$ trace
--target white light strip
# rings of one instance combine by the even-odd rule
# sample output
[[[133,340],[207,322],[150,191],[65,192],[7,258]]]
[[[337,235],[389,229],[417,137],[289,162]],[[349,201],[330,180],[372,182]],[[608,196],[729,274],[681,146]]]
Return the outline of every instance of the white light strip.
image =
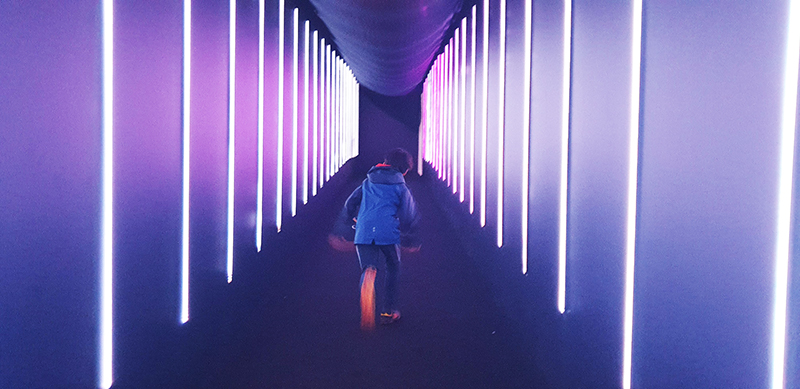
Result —
[[[299,101],[298,90],[299,76],[298,72],[299,52],[299,12],[298,8],[294,8],[293,13],[293,41],[292,64],[292,114],[291,175],[291,197],[290,208],[292,217],[296,216],[297,206],[298,178],[298,107]]]
[[[227,283],[232,282],[233,274],[234,209],[235,167],[235,72],[236,64],[235,60],[236,52],[236,0],[230,0],[229,5],[229,88],[228,127],[229,131],[228,142],[228,183],[227,216]]]
[[[316,196],[318,188],[318,159],[319,115],[319,44],[318,31],[313,31],[313,78],[312,76],[313,84],[313,155],[312,162],[313,166],[312,171],[312,196]]]
[[[559,252],[558,305],[559,313],[565,313],[566,275],[567,211],[569,144],[570,91],[571,75],[571,60],[572,0],[564,0],[564,13],[562,87],[562,112],[561,123],[562,127],[561,146],[560,202],[559,223]]]
[[[465,199],[465,186],[466,176],[465,168],[466,132],[466,55],[467,45],[466,28],[467,30],[466,18],[462,18],[461,27],[460,65],[459,70],[460,79],[459,84],[460,87],[459,100],[460,107],[459,112],[459,174],[459,201],[463,203]]]
[[[113,0],[102,0],[102,11],[103,76],[102,139],[102,220],[100,280],[100,303],[98,373],[99,387],[105,389],[110,388],[113,383],[113,160],[114,156],[113,149],[113,80],[114,18]]]
[[[304,205],[308,202],[309,188],[308,189],[309,177],[309,134],[310,130],[309,115],[309,104],[310,100],[309,91],[309,77],[310,27],[310,23],[307,19],[304,23],[304,44],[303,67],[303,74],[304,92],[303,96],[304,104],[304,121],[303,144],[303,174],[302,197]]]
[[[638,157],[640,101],[641,66],[642,24],[642,0],[634,0],[632,11],[632,25],[631,80],[630,103],[631,103],[629,128],[630,132],[629,145],[629,168],[628,172],[626,258],[624,323],[622,389],[631,389],[632,349],[633,312],[636,224],[638,173]]]
[[[798,66],[800,66],[800,1],[794,0],[790,2],[786,60],[784,67],[784,80],[781,125],[780,177],[778,195],[778,212],[776,248],[775,288],[773,319],[771,389],[783,389],[785,384],[786,332],[791,239],[792,191],[796,129],[798,81]]]
[[[487,192],[487,178],[488,142],[488,82],[489,34],[489,0],[484,0],[483,4],[482,43],[482,109],[481,132],[481,176],[480,199],[481,203],[480,208],[480,226],[484,228],[486,224]]]
[[[498,98],[499,105],[498,110],[498,143],[497,156],[498,160],[497,183],[497,246],[502,248],[503,242],[504,190],[504,143],[505,137],[504,133],[505,119],[505,82],[506,42],[506,0],[500,0],[500,24],[499,63],[499,78],[498,85],[499,89]]]
[[[284,121],[284,86],[285,38],[285,0],[278,0],[279,4],[279,23],[278,44],[279,48],[278,57],[278,113],[277,130],[278,134],[276,160],[276,223],[277,231],[281,232],[282,222],[283,192],[283,167]]]
[[[452,154],[453,160],[452,167],[453,183],[452,190],[453,194],[458,193],[459,183],[461,179],[459,166],[461,161],[459,157],[461,134],[460,109],[460,69],[459,65],[460,41],[460,30],[456,29],[454,36],[454,46],[452,62],[451,85],[453,98],[451,103],[453,106],[452,115],[453,131]]]
[[[264,181],[264,79],[265,65],[264,61],[265,49],[265,0],[259,0],[259,49],[258,82],[258,121],[257,125],[258,131],[258,154],[257,193],[256,228],[256,244],[257,252],[260,252],[262,247],[263,227],[263,203]]]
[[[324,38],[322,38],[320,44],[320,72],[319,76],[320,90],[320,117],[318,161],[318,184],[320,188],[323,186],[325,179],[324,161],[325,149],[325,129],[327,128],[326,121],[326,113],[327,79],[326,74],[327,70],[326,51],[326,42]]]
[[[473,5],[472,9],[471,28],[471,40],[470,63],[471,74],[470,113],[470,171],[469,208],[470,214],[474,214],[475,180],[475,147],[476,143],[475,134],[475,122],[477,118],[476,105],[476,27],[476,19],[477,5]]]
[[[530,154],[529,150],[530,144],[530,109],[531,87],[531,63],[532,5],[531,0],[525,0],[524,11],[524,27],[523,90],[523,109],[522,132],[523,136],[522,147],[523,155],[522,164],[521,235],[522,248],[521,252],[522,258],[522,273],[527,275],[528,265],[528,220],[529,198],[529,176]],[[572,0],[565,0],[568,2]]]
[[[183,77],[182,83],[183,87],[182,106],[182,224],[181,259],[181,295],[180,324],[186,323],[189,319],[189,228],[190,188],[190,143],[191,137],[190,129],[191,63],[191,0],[184,0],[183,5]]]
[[[325,181],[327,182],[331,175],[331,166],[330,162],[331,148],[331,143],[332,111],[332,77],[333,53],[329,45],[327,48],[327,63],[328,67],[327,72],[327,91],[326,102],[327,106],[326,131],[326,147],[325,156],[326,174]]]

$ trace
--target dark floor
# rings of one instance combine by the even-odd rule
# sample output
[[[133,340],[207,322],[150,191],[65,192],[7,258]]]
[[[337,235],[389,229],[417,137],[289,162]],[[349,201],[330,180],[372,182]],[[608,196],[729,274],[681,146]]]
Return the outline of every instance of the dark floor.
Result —
[[[114,387],[283,388],[526,388],[542,386],[531,357],[522,351],[517,338],[492,300],[487,283],[461,248],[455,232],[431,197],[430,181],[418,178],[408,180],[424,220],[421,229],[422,249],[419,253],[403,253],[399,291],[402,320],[390,326],[379,326],[374,332],[366,333],[359,328],[359,268],[355,252],[336,252],[327,245],[326,238],[340,205],[362,177],[354,177],[341,183],[341,188],[326,201],[336,204],[309,204],[307,212],[317,213],[288,226],[280,235],[278,247],[267,250],[252,261],[250,275],[230,285],[217,286],[228,297],[218,299],[175,334],[163,335],[162,352],[117,381]]]

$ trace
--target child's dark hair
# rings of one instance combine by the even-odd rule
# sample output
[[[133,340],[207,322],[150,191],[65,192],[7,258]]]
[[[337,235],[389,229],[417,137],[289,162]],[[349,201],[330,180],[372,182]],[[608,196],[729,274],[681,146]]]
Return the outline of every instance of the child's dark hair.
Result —
[[[384,162],[399,170],[402,174],[409,170],[413,168],[413,159],[411,155],[405,150],[401,148],[396,148],[386,153],[384,158]]]

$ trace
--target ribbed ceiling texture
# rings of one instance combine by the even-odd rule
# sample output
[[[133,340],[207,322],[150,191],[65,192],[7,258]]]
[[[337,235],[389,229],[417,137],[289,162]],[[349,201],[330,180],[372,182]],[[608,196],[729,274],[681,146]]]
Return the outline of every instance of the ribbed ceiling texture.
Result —
[[[340,52],[362,86],[381,94],[389,96],[399,96],[408,94],[421,82],[449,27],[453,17],[461,8],[462,0],[310,0],[319,16],[329,29]]]

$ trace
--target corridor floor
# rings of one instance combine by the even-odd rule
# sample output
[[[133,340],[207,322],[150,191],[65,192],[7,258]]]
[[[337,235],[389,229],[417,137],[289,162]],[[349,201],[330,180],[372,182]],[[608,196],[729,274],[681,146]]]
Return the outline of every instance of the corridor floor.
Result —
[[[401,321],[388,326],[378,326],[374,332],[363,332],[359,325],[359,267],[355,252],[336,252],[327,244],[326,237],[345,198],[360,181],[361,175],[342,185],[345,189],[334,195],[336,203],[320,205],[315,216],[281,233],[291,237],[278,249],[265,253],[274,264],[264,274],[249,281],[259,293],[240,294],[229,307],[220,307],[219,318],[199,318],[187,340],[194,344],[173,357],[186,360],[165,382],[178,386],[212,388],[520,388],[541,387],[531,357],[521,350],[496,307],[484,279],[460,246],[456,234],[432,198],[431,181],[417,177],[409,177],[409,185],[417,201],[422,218],[421,235],[422,249],[417,253],[403,253],[399,290]],[[383,275],[382,268],[378,275],[379,286]]]

